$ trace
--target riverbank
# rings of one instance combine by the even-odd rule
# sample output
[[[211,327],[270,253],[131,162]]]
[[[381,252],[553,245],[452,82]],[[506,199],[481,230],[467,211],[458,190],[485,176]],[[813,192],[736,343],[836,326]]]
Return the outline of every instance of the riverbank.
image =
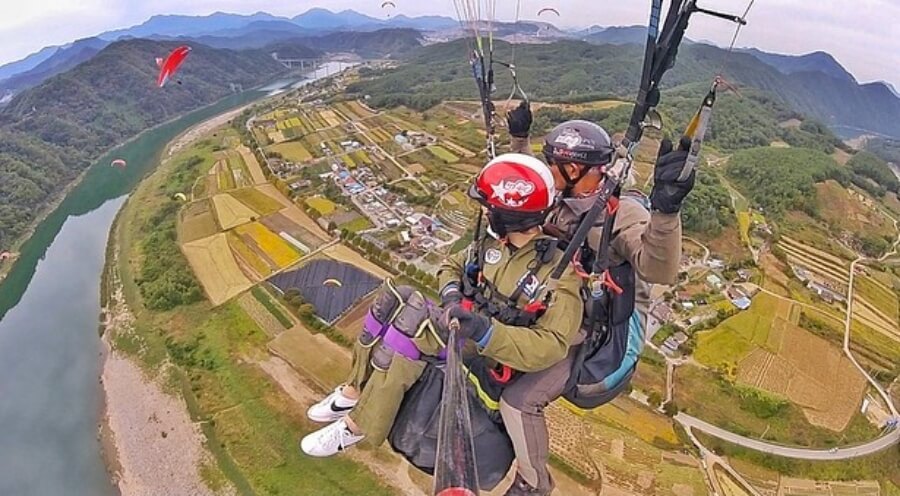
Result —
[[[222,495],[236,494],[236,489],[217,473],[214,458],[206,447],[207,440],[197,423],[192,420],[186,402],[169,384],[169,364],[164,364],[151,375],[147,373],[124,352],[116,348],[114,342],[127,342],[134,337],[135,318],[125,301],[124,292],[117,268],[119,250],[113,239],[112,257],[108,260],[105,277],[106,305],[103,309],[103,342],[105,354],[101,378],[105,400],[100,436],[105,460],[113,483],[123,495],[152,496],[163,494]]]

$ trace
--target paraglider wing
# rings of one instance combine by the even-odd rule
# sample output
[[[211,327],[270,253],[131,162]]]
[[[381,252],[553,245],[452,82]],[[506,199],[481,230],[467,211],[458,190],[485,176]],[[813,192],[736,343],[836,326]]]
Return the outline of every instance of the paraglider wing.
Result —
[[[114,159],[110,164],[110,166],[120,168],[118,169],[123,169],[127,166],[127,162],[125,160],[121,159]]]
[[[175,199],[183,201],[187,201],[187,199],[186,194],[178,192],[180,193],[176,193],[174,196]]]
[[[396,5],[391,1],[386,1],[381,4],[381,8],[384,8],[389,6],[395,8],[396,8]]]
[[[540,16],[546,13],[552,13],[559,17],[560,15],[559,11],[557,9],[547,7],[549,8],[542,8],[542,9],[538,11],[538,16]]]
[[[327,279],[323,282],[323,286],[343,287],[341,281],[331,278],[333,279]]]
[[[187,46],[179,46],[172,51],[161,64],[157,83],[158,87],[163,87],[169,78],[174,75],[192,49]]]

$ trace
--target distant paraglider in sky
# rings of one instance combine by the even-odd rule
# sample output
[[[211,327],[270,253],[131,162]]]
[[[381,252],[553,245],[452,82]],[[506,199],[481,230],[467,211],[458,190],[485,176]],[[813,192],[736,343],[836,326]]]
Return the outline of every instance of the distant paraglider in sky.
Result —
[[[549,13],[555,14],[559,18],[560,14],[558,10],[554,8],[546,7],[548,8],[543,8],[539,10],[537,16],[541,16],[545,14],[551,14]]]
[[[390,17],[392,11],[396,8],[396,4],[394,2],[390,1],[386,1],[381,4],[381,8],[384,9],[389,9],[387,12],[387,16]]]
[[[188,201],[187,200],[186,194],[178,192],[180,193],[176,193],[173,198],[180,201],[184,202]]]
[[[125,169],[127,165],[127,162],[123,159],[114,159],[110,164],[110,166],[115,167],[121,170],[121,169]]]
[[[341,281],[331,278],[333,279],[327,279],[323,282],[323,286],[339,287],[343,287]]]
[[[158,87],[163,87],[168,80],[175,74],[191,51],[190,47],[184,45],[176,48],[164,59],[160,58],[155,59],[160,69],[157,81]]]

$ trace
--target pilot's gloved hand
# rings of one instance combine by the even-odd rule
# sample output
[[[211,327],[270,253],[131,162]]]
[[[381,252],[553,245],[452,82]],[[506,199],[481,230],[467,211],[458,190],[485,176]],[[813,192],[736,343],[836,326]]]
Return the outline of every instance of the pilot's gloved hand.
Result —
[[[517,108],[508,113],[507,118],[507,122],[510,134],[514,137],[521,138],[528,138],[533,120],[533,115],[528,101],[523,100]]]
[[[696,170],[692,171],[690,175],[683,181],[678,180],[685,166],[691,144],[691,138],[684,136],[680,139],[678,149],[673,149],[673,144],[669,139],[664,139],[660,146],[654,172],[654,185],[650,195],[650,200],[652,209],[663,213],[672,214],[679,212],[686,197],[694,187],[696,176]]]

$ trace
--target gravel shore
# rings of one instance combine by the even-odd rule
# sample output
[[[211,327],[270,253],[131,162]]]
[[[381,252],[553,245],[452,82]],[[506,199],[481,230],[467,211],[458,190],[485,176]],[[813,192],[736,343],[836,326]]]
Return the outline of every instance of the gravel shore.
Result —
[[[123,496],[156,496],[167,495],[202,496],[220,494],[235,494],[235,489],[229,485],[214,492],[208,487],[201,474],[202,466],[218,472],[214,458],[205,445],[206,439],[198,424],[193,422],[184,399],[165,390],[163,382],[167,374],[165,365],[149,377],[133,360],[112,346],[112,337],[132,333],[134,319],[124,300],[121,287],[114,269],[107,288],[111,291],[104,314],[105,318],[103,342],[107,350],[101,378],[105,395],[105,413],[100,431],[108,466],[114,483]],[[109,263],[115,268],[117,253]]]

